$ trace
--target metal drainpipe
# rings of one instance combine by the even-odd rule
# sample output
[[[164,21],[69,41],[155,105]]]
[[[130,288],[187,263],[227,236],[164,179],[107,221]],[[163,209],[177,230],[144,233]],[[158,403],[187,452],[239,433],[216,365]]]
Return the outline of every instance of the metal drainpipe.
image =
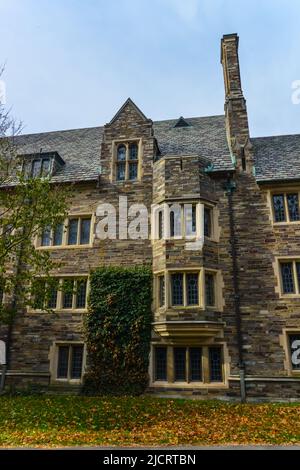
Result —
[[[235,229],[234,213],[233,202],[233,192],[235,189],[235,184],[232,179],[228,177],[226,188],[228,199],[229,220],[230,228],[230,238],[231,246],[233,278],[234,300],[235,315],[236,327],[238,350],[239,368],[240,384],[240,395],[242,403],[246,402],[245,370],[245,364],[243,358],[241,317],[240,304],[240,298],[239,281],[238,268],[236,244]]]

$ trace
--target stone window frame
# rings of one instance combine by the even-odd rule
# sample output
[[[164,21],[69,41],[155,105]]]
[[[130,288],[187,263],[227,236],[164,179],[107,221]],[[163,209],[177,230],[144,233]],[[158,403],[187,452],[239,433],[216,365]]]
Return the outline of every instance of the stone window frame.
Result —
[[[224,285],[221,270],[203,267],[199,268],[187,267],[189,268],[170,268],[154,272],[154,299],[155,311],[162,312],[170,310],[191,310],[195,309],[219,311],[223,311],[224,304],[223,293],[223,289]],[[184,305],[172,305],[172,295],[171,274],[174,273],[184,273],[184,284],[183,288],[184,298]],[[189,274],[198,273],[198,293],[199,303],[194,305],[187,305],[187,301],[186,274]],[[214,283],[215,305],[206,305],[205,300],[205,273],[209,273],[214,275]],[[159,277],[164,276],[165,280],[165,303],[162,307],[160,304],[159,278]]]
[[[284,368],[286,371],[288,376],[294,376],[300,377],[300,369],[298,370],[293,369],[291,363],[291,357],[289,343],[289,335],[295,334],[299,334],[300,336],[300,328],[293,328],[287,327],[289,328],[283,328],[282,333],[279,338],[280,344],[283,347],[285,356],[284,363]]]
[[[87,351],[86,345],[83,341],[55,340],[50,347],[48,358],[49,359],[50,377],[50,383],[55,384],[62,384],[79,385],[83,383],[83,379],[85,372],[86,367]],[[58,357],[59,347],[62,346],[71,346],[74,345],[78,345],[83,346],[82,371],[81,379],[63,378],[57,378]]]
[[[95,222],[95,213],[87,212],[82,213],[71,213],[64,219],[63,224],[63,230],[62,245],[57,245],[41,246],[41,240],[42,236],[36,236],[34,242],[36,249],[41,250],[50,250],[73,249],[82,249],[94,247],[93,246],[95,238],[94,230]],[[88,244],[82,244],[78,243],[80,240],[80,228],[82,219],[87,219],[90,218],[90,239]],[[79,223],[77,237],[77,244],[68,244],[69,221],[73,219],[79,219]],[[50,238],[53,242],[53,235],[54,231],[51,227]]]
[[[277,280],[277,284],[275,287],[275,292],[279,294],[279,298],[286,299],[300,298],[300,284],[298,287],[296,267],[296,262],[300,262],[300,257],[294,256],[290,256],[281,256],[275,257],[275,261],[273,265],[275,273],[275,276]],[[296,291],[295,293],[283,293],[282,282],[281,269],[280,264],[285,262],[293,262],[293,275],[294,283]]]
[[[291,221],[290,219],[287,200],[287,194],[298,194],[299,208],[300,212],[300,190],[296,188],[288,187],[281,187],[283,188],[269,189],[267,193],[267,200],[271,215],[271,219],[272,225],[276,226],[295,225],[300,225],[300,220],[296,221]],[[286,221],[276,222],[275,219],[275,215],[273,203],[273,195],[284,195],[284,205],[286,217]]]
[[[185,388],[189,389],[198,388],[206,388],[227,389],[229,386],[228,380],[230,369],[230,359],[226,342],[223,341],[216,343],[212,340],[208,341],[200,338],[192,341],[183,338],[180,342],[176,341],[162,341],[156,340],[152,341],[151,346],[150,362],[149,366],[150,384],[151,387],[179,389]],[[202,349],[202,381],[174,381],[174,355],[173,351],[175,347],[191,348],[198,347]],[[210,377],[209,360],[209,349],[214,347],[220,347],[222,354],[222,371],[223,381],[219,382],[211,382],[209,378]],[[167,380],[155,380],[155,347],[167,347]],[[189,375],[189,366],[188,355],[186,355],[186,362],[187,378]]]
[[[90,290],[90,280],[88,274],[75,273],[69,274],[65,274],[53,275],[52,278],[58,279],[60,285],[66,280],[71,279],[75,281],[84,279],[87,281],[86,290],[86,305],[84,308],[80,307],[81,308],[76,308],[76,292],[73,293],[72,302],[72,307],[68,308],[63,308],[63,294],[62,290],[57,290],[57,301],[56,308],[50,309],[57,313],[63,313],[67,312],[74,313],[86,313],[88,310],[88,302],[87,302]],[[34,309],[33,307],[29,307],[28,312],[33,314],[37,313],[41,313],[45,311],[41,309]]]
[[[111,177],[111,181],[117,184],[132,183],[139,182],[142,177],[142,165],[143,151],[142,138],[133,137],[132,138],[122,139],[117,139],[112,141],[112,154]],[[137,174],[137,178],[133,180],[129,179],[129,165],[130,161],[129,156],[129,150],[130,144],[134,144],[132,143],[136,143],[138,147],[138,157],[136,161],[138,165]],[[123,144],[126,148],[125,171],[125,180],[117,180],[117,152],[119,145]]]
[[[154,229],[152,229],[152,236],[153,240],[194,240],[201,237],[202,233],[205,240],[217,242],[219,241],[220,228],[218,224],[218,219],[219,211],[216,204],[213,203],[206,200],[192,199],[186,200],[169,200],[156,205],[154,215],[152,219],[152,225],[154,222]],[[171,206],[177,204],[181,206],[181,235],[170,236],[170,217],[165,216],[167,209],[165,205]],[[184,204],[196,205],[196,230],[195,234],[189,235],[185,235],[185,229]],[[204,235],[204,209],[209,209],[211,212],[211,235],[209,236]],[[162,232],[162,236],[160,236],[160,227],[159,218],[161,213],[163,214],[162,219],[162,223],[163,227]]]

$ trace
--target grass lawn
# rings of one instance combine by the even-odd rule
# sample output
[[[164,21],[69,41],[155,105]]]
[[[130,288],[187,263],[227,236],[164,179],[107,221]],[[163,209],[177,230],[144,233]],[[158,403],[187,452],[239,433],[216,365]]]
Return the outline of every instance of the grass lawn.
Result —
[[[142,445],[181,445],[192,444],[196,445],[233,444],[291,444],[300,443],[300,404],[244,404],[231,404],[215,401],[197,401],[178,399],[161,399],[149,397],[132,397],[112,398],[64,396],[20,396],[16,397],[2,396],[0,400],[0,447],[21,446],[53,447],[73,445]]]

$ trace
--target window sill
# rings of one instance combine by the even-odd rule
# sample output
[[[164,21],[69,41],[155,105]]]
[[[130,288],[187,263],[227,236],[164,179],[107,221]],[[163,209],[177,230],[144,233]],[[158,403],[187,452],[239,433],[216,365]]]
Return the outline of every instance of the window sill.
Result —
[[[273,220],[273,226],[275,227],[294,225],[300,225],[300,220],[298,221],[291,221],[275,222]]]
[[[51,380],[51,384],[69,385],[81,385],[82,383],[82,379],[70,379],[56,378]]]
[[[198,388],[204,388],[202,389],[211,388],[216,388],[220,389],[220,388],[224,389],[228,388],[228,385],[224,382],[211,382],[207,383],[203,382],[183,382],[175,381],[177,382],[157,381],[153,381],[155,382],[151,382],[150,386],[154,387],[169,388],[191,389]]]
[[[70,245],[66,245],[48,246],[40,246],[36,247],[37,250],[46,251],[52,250],[51,251],[57,250],[76,249],[80,249],[93,248],[93,244],[89,243],[91,244]]]
[[[87,308],[77,309],[63,309],[59,308],[61,309],[52,309],[53,313],[58,314],[66,313],[77,314],[83,314],[88,312],[88,310]],[[29,309],[28,308],[27,313],[34,314],[47,314],[49,313],[44,310],[38,309]]]
[[[293,299],[298,299],[300,302],[300,293],[298,294],[284,294],[280,293],[279,298],[284,300]]]

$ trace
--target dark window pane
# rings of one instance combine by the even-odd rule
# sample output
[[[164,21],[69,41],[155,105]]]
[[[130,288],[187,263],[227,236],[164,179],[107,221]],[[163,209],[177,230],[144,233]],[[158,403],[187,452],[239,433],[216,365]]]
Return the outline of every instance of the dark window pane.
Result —
[[[196,233],[196,205],[192,205],[192,233]]]
[[[53,243],[53,245],[61,245],[62,243],[64,227],[64,225],[65,224],[61,223],[57,225],[54,230]]]
[[[62,293],[63,297],[63,308],[72,308],[73,294],[74,285],[74,281],[72,280],[65,280],[63,283],[63,289]]]
[[[174,380],[177,381],[186,381],[186,348],[174,348]]]
[[[299,293],[300,291],[300,262],[296,262],[296,264],[297,278]]]
[[[23,173],[26,178],[27,176],[27,178],[32,176],[32,162],[31,160],[29,161],[24,161],[23,166]]]
[[[207,237],[211,237],[212,233],[212,213],[211,209],[207,208],[204,208],[204,235]]]
[[[299,219],[299,207],[298,194],[288,194],[287,196],[288,208],[290,221],[298,221]]]
[[[72,348],[71,370],[71,378],[74,379],[80,379],[82,374],[83,353],[83,346],[81,345],[73,345]]]
[[[286,263],[281,263],[281,270],[282,284],[282,288],[284,293],[293,293],[295,292],[293,275],[293,264],[292,262],[288,262]]]
[[[125,180],[125,163],[118,163],[117,166],[117,180],[121,181]]]
[[[281,222],[286,220],[284,202],[284,195],[282,194],[280,195],[273,195],[273,202],[274,214],[275,222]]]
[[[172,210],[170,213],[170,236],[173,237],[175,232],[175,222],[174,213]]]
[[[43,159],[42,162],[42,168],[41,172],[43,176],[47,176],[49,174],[50,168],[50,160],[48,159]]]
[[[68,242],[69,245],[73,245],[77,244],[78,225],[78,219],[70,219],[69,222]]]
[[[217,347],[211,347],[213,348],[209,348],[209,361],[210,377],[210,381],[213,382],[220,382],[223,380],[222,365],[222,355],[221,348]]]
[[[165,305],[165,277],[163,276],[159,276],[158,281],[159,279],[159,306],[161,307]]]
[[[41,241],[41,246],[50,246],[51,244],[51,227],[46,227],[43,232],[42,234]]]
[[[41,160],[34,160],[32,166],[32,177],[39,177],[41,172]]]
[[[35,309],[43,309],[45,304],[45,289],[46,285],[45,284],[45,280],[39,279],[35,279],[32,286],[32,293],[34,298],[33,307]]]
[[[57,378],[68,378],[68,371],[69,351],[69,346],[60,346],[58,352],[58,359],[57,374]]]
[[[186,278],[187,286],[187,304],[190,305],[197,305],[199,304],[198,293],[198,274],[196,273],[189,273]]]
[[[163,212],[161,209],[158,214],[158,231],[159,233],[158,232],[159,239],[163,238]]]
[[[205,273],[205,302],[207,306],[214,306],[215,304],[215,277],[213,274],[209,273]]]
[[[120,161],[125,161],[126,159],[126,149],[125,144],[124,146],[123,144],[118,146],[117,155],[117,160]]]
[[[48,308],[53,309],[55,309],[57,306],[57,292],[58,292],[56,287],[55,286],[51,287],[49,294],[48,307]]]
[[[172,296],[172,305],[183,305],[183,274],[181,273],[175,273],[171,275]]]
[[[155,350],[155,380],[158,381],[166,381],[167,379],[167,348],[165,347],[156,347]]]
[[[190,380],[193,381],[202,381],[202,349],[200,348],[190,348],[189,350],[190,370]]]
[[[300,335],[298,334],[289,335],[289,337],[290,355],[292,368],[294,370],[300,370]]]
[[[85,280],[81,280],[77,282],[76,301],[76,308],[85,308],[86,306],[86,299],[87,281]]]
[[[129,166],[129,178],[130,180],[134,180],[137,179],[138,168],[138,164],[136,163],[130,163]]]
[[[131,143],[129,147],[129,159],[132,160],[137,160],[138,158],[138,145],[135,143]]]
[[[89,244],[90,242],[90,232],[91,220],[90,218],[88,219],[83,219],[81,220],[80,239],[80,244]]]

